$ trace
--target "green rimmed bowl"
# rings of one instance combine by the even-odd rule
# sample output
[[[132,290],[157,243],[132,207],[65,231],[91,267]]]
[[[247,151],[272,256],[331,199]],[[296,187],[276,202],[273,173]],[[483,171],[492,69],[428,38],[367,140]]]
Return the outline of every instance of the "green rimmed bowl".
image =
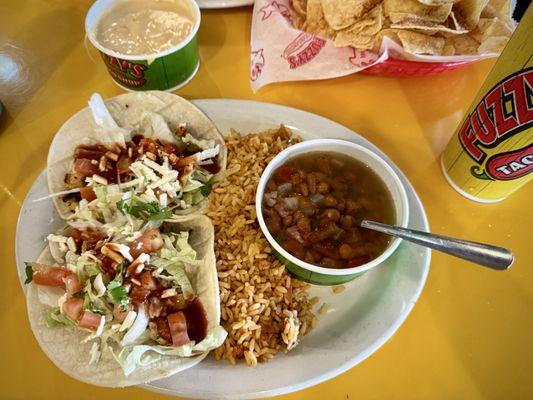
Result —
[[[165,91],[173,91],[187,84],[195,75],[199,68],[199,55],[197,35],[201,20],[200,9],[194,0],[184,0],[191,9],[194,20],[194,24],[188,36],[178,44],[166,50],[154,54],[138,55],[130,55],[118,53],[103,46],[96,38],[96,27],[103,16],[121,0],[96,0],[88,11],[85,22],[85,28],[87,37],[93,46],[98,49],[111,77],[116,84],[124,89],[134,91],[160,90]]]
[[[295,257],[280,246],[269,232],[264,220],[262,209],[262,201],[266,185],[273,172],[292,158],[310,152],[334,152],[343,154],[362,162],[381,178],[391,195],[395,209],[396,220],[395,225],[407,228],[409,213],[408,199],[403,184],[392,168],[379,155],[364,147],[348,141],[333,139],[317,139],[305,141],[292,146],[279,153],[266,167],[259,182],[256,195],[256,210],[258,221],[263,232],[278,259],[284,264],[292,275],[307,282],[320,285],[334,285],[344,283],[352,280],[382,263],[396,250],[402,239],[394,238],[380,255],[372,260],[358,267],[337,269],[322,267],[308,263]]]

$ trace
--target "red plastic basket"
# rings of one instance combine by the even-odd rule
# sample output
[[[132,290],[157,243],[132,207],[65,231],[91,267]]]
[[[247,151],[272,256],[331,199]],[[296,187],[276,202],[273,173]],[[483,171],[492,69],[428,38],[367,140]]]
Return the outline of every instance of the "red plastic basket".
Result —
[[[374,65],[360,72],[364,73],[385,76],[427,76],[434,75],[465,67],[465,66],[477,61],[475,60],[448,62],[423,62],[389,58],[388,59],[380,63]]]

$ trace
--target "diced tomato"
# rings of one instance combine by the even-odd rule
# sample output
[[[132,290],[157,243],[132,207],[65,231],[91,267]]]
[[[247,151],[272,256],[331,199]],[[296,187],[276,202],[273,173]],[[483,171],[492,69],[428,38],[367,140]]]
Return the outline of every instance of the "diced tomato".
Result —
[[[79,327],[95,331],[98,327],[101,321],[102,316],[98,314],[94,313],[90,311],[84,311],[78,325]]]
[[[66,268],[58,267],[52,267],[37,271],[33,275],[33,280],[36,284],[48,286],[61,287],[65,287],[65,278],[73,273]]]
[[[133,264],[132,262],[127,268],[127,276],[133,277],[137,274],[135,272],[139,265],[137,264]]]
[[[150,152],[157,155],[157,151],[158,147],[157,143],[152,139],[148,138],[144,138],[139,141],[140,152],[144,153],[149,152]]]
[[[149,254],[158,250],[163,247],[164,243],[160,233],[158,229],[151,229],[146,231],[143,235],[135,240],[130,246],[130,253],[134,259],[142,253]]]
[[[130,295],[132,302],[134,305],[138,305],[142,303],[147,299],[151,292],[152,291],[144,287],[135,285],[132,285],[132,289],[131,290]]]
[[[64,282],[67,293],[69,296],[83,289],[80,283],[76,274],[72,272],[68,271],[71,273],[64,278]]]
[[[84,241],[88,249],[92,249],[97,242],[101,240],[105,237],[104,233],[99,230],[95,228],[86,228],[82,229],[70,228],[67,233],[67,237],[68,236],[72,237],[75,241],[78,248],[82,248],[81,247]]]
[[[159,287],[157,282],[149,271],[143,271],[141,275],[141,286],[151,291],[155,290]]]
[[[92,187],[83,187],[81,188],[80,189],[80,193],[81,197],[89,202],[95,199],[96,199],[96,195]]]
[[[83,158],[79,158],[74,161],[74,165],[73,167],[74,171],[79,173],[83,175],[84,176],[91,176],[94,174],[98,174],[99,172],[99,168],[98,163],[94,164],[92,162],[90,159]]]
[[[292,167],[286,166],[282,166],[275,170],[274,176],[277,182],[290,182],[292,174],[296,172],[296,169]]]
[[[117,272],[115,268],[117,266],[117,262],[108,257],[101,253],[98,253],[96,257],[102,262],[101,265],[101,269],[108,275],[111,280],[116,276],[116,272]]]
[[[168,154],[172,154],[172,153],[176,154],[178,151],[178,147],[175,143],[165,142],[163,145],[162,151]]]
[[[157,335],[168,343],[172,343],[172,338],[170,332],[169,323],[168,323],[166,318],[160,317],[156,318],[152,321],[156,324]]]
[[[83,299],[75,297],[71,297],[64,302],[62,308],[64,313],[70,318],[76,321],[79,319],[83,310]]]
[[[172,339],[172,346],[180,346],[190,342],[189,337],[187,333],[187,324],[186,320],[185,315],[182,311],[178,311],[178,312],[168,315],[167,319],[169,326]]]

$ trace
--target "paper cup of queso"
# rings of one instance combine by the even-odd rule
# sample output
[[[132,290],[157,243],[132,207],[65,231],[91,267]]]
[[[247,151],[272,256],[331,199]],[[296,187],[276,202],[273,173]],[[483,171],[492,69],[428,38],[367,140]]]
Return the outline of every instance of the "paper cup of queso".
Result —
[[[361,162],[371,169],[383,182],[391,197],[395,213],[394,225],[407,228],[409,213],[408,198],[401,181],[390,165],[378,155],[369,149],[354,143],[342,140],[332,139],[316,139],[306,141],[292,146],[279,153],[266,167],[259,182],[256,194],[256,214],[261,228],[274,253],[284,264],[292,275],[307,282],[320,285],[334,285],[351,281],[365,272],[383,263],[396,249],[402,240],[397,238],[392,239],[382,253],[365,264],[350,268],[327,268],[312,264],[299,259],[284,249],[274,238],[270,233],[263,217],[263,198],[268,181],[277,168],[287,163],[290,159],[307,153],[320,152],[340,153]]]
[[[182,41],[170,48],[154,54],[134,55],[122,54],[105,47],[97,39],[97,28],[101,18],[123,0],[96,0],[86,15],[85,26],[87,36],[93,46],[98,49],[111,77],[115,83],[126,90],[139,91],[154,90],[173,91],[185,85],[194,77],[199,67],[199,57],[197,35],[201,19],[200,9],[194,0],[167,0],[167,2],[181,2],[190,8],[193,19],[193,26],[190,32]]]

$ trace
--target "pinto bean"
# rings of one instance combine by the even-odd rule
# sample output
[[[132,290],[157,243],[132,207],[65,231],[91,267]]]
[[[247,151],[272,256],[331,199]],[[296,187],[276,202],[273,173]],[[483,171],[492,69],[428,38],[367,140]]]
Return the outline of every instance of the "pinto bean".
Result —
[[[290,214],[283,218],[283,225],[288,226],[292,225],[294,221],[294,218],[292,214]]]
[[[344,259],[348,259],[352,257],[354,252],[352,247],[346,244],[342,244],[339,249],[339,253],[341,258]]]
[[[335,222],[339,221],[339,220],[341,216],[340,212],[338,210],[333,208],[329,208],[324,211],[323,215],[329,219]]]
[[[329,184],[326,182],[321,182],[317,185],[317,189],[318,193],[324,194],[329,193],[329,188],[330,190]]]
[[[329,175],[332,173],[332,169],[330,161],[326,156],[322,155],[323,156],[319,156],[316,162],[318,169],[324,173]]]
[[[337,200],[331,195],[326,195],[322,201],[322,205],[328,207],[333,207],[337,206]]]
[[[346,213],[353,215],[358,212],[361,208],[361,207],[359,204],[354,201],[349,199],[349,200],[346,201]]]
[[[352,227],[354,223],[354,219],[352,216],[348,215],[342,215],[340,219],[340,223],[342,227],[343,228],[347,230],[351,228]]]
[[[303,196],[307,197],[309,195],[309,191],[308,187],[306,183],[300,183],[300,192]]]
[[[339,177],[334,177],[331,182],[331,186],[334,190],[345,191],[347,190],[348,186],[346,182],[343,178]]]
[[[315,194],[316,192],[316,175],[315,177],[314,173],[310,173],[308,174],[307,175],[307,183],[309,190],[309,191],[311,194]]]
[[[301,179],[300,174],[296,172],[291,175],[291,182],[294,187],[295,187],[300,184]]]

